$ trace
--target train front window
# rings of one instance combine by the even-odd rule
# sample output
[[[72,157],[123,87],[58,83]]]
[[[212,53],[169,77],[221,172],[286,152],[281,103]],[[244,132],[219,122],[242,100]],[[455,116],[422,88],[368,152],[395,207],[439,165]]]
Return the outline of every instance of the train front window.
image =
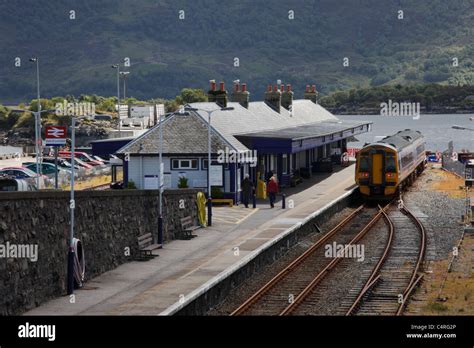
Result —
[[[359,172],[369,172],[369,157],[367,156],[360,156],[359,163]]]
[[[392,155],[387,155],[385,160],[386,172],[396,172],[396,161],[394,156]]]

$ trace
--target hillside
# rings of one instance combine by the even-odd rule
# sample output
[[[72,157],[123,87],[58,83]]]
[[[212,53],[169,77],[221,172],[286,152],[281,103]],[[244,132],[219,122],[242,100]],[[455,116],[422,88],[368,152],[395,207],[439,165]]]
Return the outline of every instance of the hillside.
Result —
[[[263,1],[259,0],[223,1],[213,0],[100,0],[25,0],[0,2],[0,103],[23,101],[35,97],[35,69],[28,57],[40,56],[42,93],[46,97],[69,94],[76,95],[85,94],[116,95],[115,71],[109,66],[128,57],[131,61],[128,94],[140,99],[175,97],[183,87],[206,88],[209,78],[225,79],[228,83],[237,78],[248,83],[253,99],[261,98],[266,84],[281,79],[295,86],[297,97],[301,97],[305,84],[314,82],[323,94],[346,88],[412,83],[474,84],[474,0],[390,0],[324,0],[320,1],[282,0]],[[22,59],[21,67],[14,67],[15,56]],[[343,67],[343,57],[349,57],[349,67]],[[459,60],[459,67],[452,66],[454,56]],[[236,56],[240,61],[240,67],[233,67]],[[69,19],[71,9],[75,11],[76,19]],[[179,20],[180,10],[184,10],[185,20]],[[399,9],[404,11],[402,20],[397,18]],[[294,19],[288,19],[290,9],[294,12]]]

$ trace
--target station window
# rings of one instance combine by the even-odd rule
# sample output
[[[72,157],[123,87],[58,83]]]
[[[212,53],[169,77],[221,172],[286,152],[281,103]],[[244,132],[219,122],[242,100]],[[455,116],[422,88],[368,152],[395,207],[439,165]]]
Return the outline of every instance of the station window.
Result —
[[[172,162],[172,170],[189,169],[194,170],[198,169],[198,160],[196,159],[173,159]]]
[[[282,157],[282,173],[284,174],[288,174],[288,159],[287,154],[283,154]]]

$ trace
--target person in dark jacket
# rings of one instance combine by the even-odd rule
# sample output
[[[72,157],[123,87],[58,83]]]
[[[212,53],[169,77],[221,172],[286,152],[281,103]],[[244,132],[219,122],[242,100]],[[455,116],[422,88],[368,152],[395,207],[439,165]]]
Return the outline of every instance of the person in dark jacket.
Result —
[[[271,168],[270,170],[267,174],[266,179],[266,183],[268,184],[273,176],[274,176],[273,170]]]
[[[254,186],[250,179],[249,178],[249,174],[245,174],[244,179],[241,184],[242,190],[242,199],[244,204],[246,208],[248,208],[249,202],[253,194]]]
[[[271,208],[274,208],[275,198],[276,200],[276,194],[278,193],[279,189],[275,176],[272,176],[269,181],[268,185],[267,186],[267,192],[269,195],[270,204]]]

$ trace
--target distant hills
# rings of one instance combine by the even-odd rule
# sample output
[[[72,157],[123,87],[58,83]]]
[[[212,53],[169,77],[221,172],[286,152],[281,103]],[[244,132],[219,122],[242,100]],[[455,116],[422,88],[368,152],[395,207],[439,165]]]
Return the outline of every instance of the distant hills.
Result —
[[[230,84],[235,78],[247,83],[253,99],[261,99],[266,85],[279,79],[293,84],[297,97],[302,97],[304,85],[315,82],[323,94],[347,88],[419,83],[436,83],[456,85],[474,84],[474,0],[337,0],[274,0],[270,1],[258,0],[223,1],[219,0],[21,0],[23,1],[0,1],[0,103],[27,101],[35,96],[35,69],[28,57],[40,56],[42,92],[43,96],[93,94],[108,96],[116,94],[116,75],[110,65],[130,58],[131,66],[121,68],[131,72],[128,78],[128,94],[139,99],[172,98],[184,87],[207,88],[208,79],[223,79]],[[21,67],[15,67],[15,57],[21,58]],[[342,66],[345,56],[349,59],[349,67]]]

